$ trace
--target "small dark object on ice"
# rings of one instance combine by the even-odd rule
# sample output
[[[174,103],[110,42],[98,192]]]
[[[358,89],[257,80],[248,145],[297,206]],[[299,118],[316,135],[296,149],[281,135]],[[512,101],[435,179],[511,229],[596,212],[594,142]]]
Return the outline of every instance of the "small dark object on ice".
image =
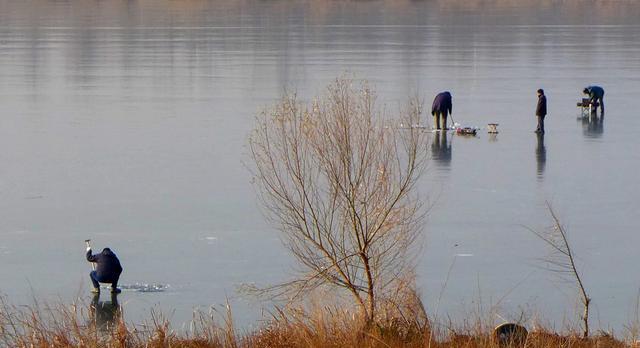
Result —
[[[494,329],[494,337],[497,343],[501,346],[515,346],[515,347],[524,345],[526,341],[528,333],[527,329],[523,326],[518,324],[512,323],[505,323],[498,326]]]
[[[582,98],[581,101],[577,102],[577,107],[581,108],[581,112],[582,116],[583,116],[587,115],[593,109],[595,113],[596,108],[601,104],[597,102],[598,101],[592,102],[590,98]]]
[[[590,105],[590,98],[582,98],[581,101],[577,102],[577,106],[580,107],[589,107]]]
[[[478,131],[474,128],[468,127],[460,128],[460,127],[456,129],[456,133],[460,135],[471,135],[475,136],[477,132]]]

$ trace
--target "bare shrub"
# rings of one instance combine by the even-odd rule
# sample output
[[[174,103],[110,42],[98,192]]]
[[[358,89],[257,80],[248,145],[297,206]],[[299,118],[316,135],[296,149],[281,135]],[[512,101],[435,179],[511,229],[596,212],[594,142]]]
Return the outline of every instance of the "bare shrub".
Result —
[[[356,89],[352,80],[340,78],[328,87],[326,95],[306,105],[299,102],[295,94],[286,96],[272,108],[260,114],[250,140],[251,153],[255,166],[254,170],[255,182],[267,216],[280,230],[284,243],[299,263],[299,271],[291,281],[266,289],[271,294],[282,295],[293,301],[323,285],[345,290],[359,307],[366,322],[373,322],[381,306],[380,302],[397,296],[398,289],[405,289],[413,274],[415,250],[412,246],[421,233],[424,209],[415,191],[415,184],[423,171],[426,160],[425,133],[415,128],[397,128],[399,124],[412,125],[419,121],[421,104],[411,99],[395,121],[388,120],[376,101],[376,95],[365,82]]]
[[[547,269],[559,275],[563,278],[568,278],[575,286],[578,292],[583,311],[581,315],[582,327],[583,331],[581,335],[585,338],[589,336],[589,308],[591,300],[586,291],[581,275],[575,263],[575,256],[568,239],[567,233],[553,209],[550,203],[546,202],[548,211],[551,215],[554,224],[552,228],[544,232],[540,232],[530,229],[529,230],[546,243],[552,252],[543,260],[547,265]]]

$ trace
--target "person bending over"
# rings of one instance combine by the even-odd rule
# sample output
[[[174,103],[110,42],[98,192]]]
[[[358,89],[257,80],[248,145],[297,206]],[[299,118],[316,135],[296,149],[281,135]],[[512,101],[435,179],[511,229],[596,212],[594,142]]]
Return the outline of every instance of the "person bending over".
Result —
[[[585,88],[582,93],[589,96],[592,109],[593,112],[595,112],[597,108],[597,102],[600,105],[601,113],[604,113],[604,105],[603,101],[604,93],[604,89],[599,86],[589,86]]]
[[[452,97],[450,92],[446,91],[438,94],[434,99],[432,107],[432,113],[434,121],[434,128],[447,130],[447,116],[452,113]]]
[[[120,262],[115,253],[114,253],[108,248],[104,248],[101,253],[93,255],[90,247],[87,247],[86,257],[89,262],[96,263],[95,270],[90,273],[90,276],[93,286],[92,292],[96,293],[100,293],[100,283],[108,283],[112,284],[111,293],[119,293],[122,291],[117,288],[118,281],[123,269],[122,268]]]

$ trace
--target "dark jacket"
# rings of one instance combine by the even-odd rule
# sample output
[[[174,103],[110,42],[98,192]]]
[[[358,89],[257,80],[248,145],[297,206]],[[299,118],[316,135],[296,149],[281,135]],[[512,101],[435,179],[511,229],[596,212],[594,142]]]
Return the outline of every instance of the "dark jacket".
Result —
[[[98,278],[104,279],[117,280],[122,272],[122,268],[120,263],[116,255],[109,248],[105,248],[101,253],[92,255],[91,249],[87,251],[86,257],[89,262],[97,263],[96,270]]]
[[[536,116],[546,116],[547,112],[547,105],[546,96],[543,94],[538,97],[538,101],[536,109]]]
[[[437,113],[451,114],[452,110],[452,97],[450,92],[446,91],[438,94],[435,98],[433,102],[431,115],[435,115]]]
[[[591,100],[594,101],[604,96],[604,90],[602,87],[598,86],[590,86],[586,87],[586,91],[587,90]]]

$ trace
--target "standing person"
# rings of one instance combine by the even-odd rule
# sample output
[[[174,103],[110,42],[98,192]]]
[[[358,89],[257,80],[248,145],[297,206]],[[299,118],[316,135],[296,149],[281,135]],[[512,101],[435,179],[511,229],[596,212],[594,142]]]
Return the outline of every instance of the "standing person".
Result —
[[[583,94],[589,95],[592,112],[595,112],[597,109],[597,103],[599,103],[601,109],[601,113],[604,113],[604,104],[603,100],[604,94],[604,89],[599,86],[589,86],[583,89]]]
[[[434,99],[432,107],[432,113],[434,121],[434,127],[439,130],[442,129],[447,130],[447,116],[452,113],[452,97],[450,92],[445,91],[438,94]]]
[[[111,283],[112,286],[111,293],[119,293],[122,291],[116,287],[122,270],[120,262],[115,253],[114,253],[108,248],[104,248],[101,253],[93,255],[90,247],[88,245],[86,256],[87,260],[97,264],[96,269],[90,273],[90,276],[93,286],[92,292],[96,293],[100,292],[100,283]]]
[[[538,122],[537,127],[535,132],[539,134],[545,134],[544,125],[544,119],[547,114],[547,102],[546,97],[543,89],[538,89],[537,92],[538,100],[536,110],[536,114]]]

